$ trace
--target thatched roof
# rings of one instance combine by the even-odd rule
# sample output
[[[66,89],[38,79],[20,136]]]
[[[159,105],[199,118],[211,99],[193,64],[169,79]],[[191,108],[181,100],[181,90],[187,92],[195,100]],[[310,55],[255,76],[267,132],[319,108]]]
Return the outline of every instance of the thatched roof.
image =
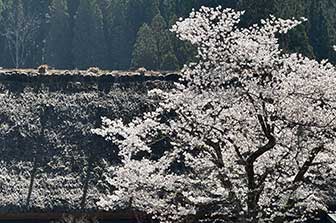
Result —
[[[141,77],[137,75],[130,76],[104,75],[85,79],[86,75],[73,75],[43,76],[15,73],[0,73],[0,216],[8,215],[15,213],[35,213],[92,212],[98,211],[96,204],[100,196],[111,190],[104,182],[104,173],[109,164],[118,162],[115,149],[112,145],[100,138],[91,134],[90,129],[100,126],[100,116],[106,116],[112,118],[120,117],[128,119],[137,114],[153,108],[153,104],[146,96],[147,91],[155,87],[170,88],[173,80],[177,80],[177,76],[172,74],[167,76],[158,75]],[[114,207],[117,211],[128,207]]]

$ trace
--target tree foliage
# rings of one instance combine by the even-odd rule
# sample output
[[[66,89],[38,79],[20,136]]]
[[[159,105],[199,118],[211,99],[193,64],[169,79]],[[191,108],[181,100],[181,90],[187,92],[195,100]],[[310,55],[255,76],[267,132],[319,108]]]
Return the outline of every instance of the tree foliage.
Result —
[[[103,67],[106,59],[105,50],[105,40],[103,28],[103,20],[102,13],[98,4],[97,1],[91,0],[80,0],[76,17],[74,28],[73,50],[74,60],[74,66],[77,68],[85,69],[93,65]]]
[[[192,8],[199,9],[202,5],[211,7],[222,6],[246,11],[241,23],[246,26],[256,22],[263,18],[267,18],[269,14],[284,18],[299,18],[303,16],[308,18],[309,22],[302,25],[281,40],[281,45],[290,52],[298,51],[311,58],[322,59],[327,58],[335,62],[336,54],[329,46],[336,44],[335,33],[336,21],[334,17],[336,6],[332,0],[274,0],[270,1],[260,0],[214,0],[210,1],[204,0],[93,0],[82,1],[78,0],[53,0],[47,1],[43,0],[1,0],[0,5],[1,20],[0,25],[0,33],[4,33],[10,26],[8,13],[13,14],[16,7],[20,1],[26,18],[25,23],[32,20],[27,17],[35,18],[34,26],[29,28],[31,37],[24,47],[27,55],[23,63],[16,64],[11,55],[13,54],[7,39],[3,35],[0,39],[0,66],[7,67],[23,66],[30,67],[36,67],[43,63],[50,62],[54,66],[61,68],[89,67],[98,65],[110,69],[129,69],[132,64],[134,47],[139,29],[145,23],[149,25],[155,21],[166,25],[163,33],[167,33],[173,22],[188,15]],[[165,34],[161,38],[165,42],[155,59],[159,61],[153,69],[160,70],[163,58],[174,54],[178,60],[180,68],[184,63],[193,60],[193,51],[187,43],[179,42],[173,37],[167,38]],[[96,33],[97,41],[105,47],[98,50],[86,49],[94,47],[94,42],[88,45],[88,38],[85,32]],[[59,50],[64,49],[65,56],[61,62],[52,62],[58,53],[50,46],[55,46],[58,41]],[[83,46],[83,53],[95,54],[85,61],[78,59],[84,57],[79,55]],[[95,57],[101,59],[99,63],[92,61]],[[55,10],[56,4],[61,4],[57,12]],[[84,2],[88,9],[83,13]],[[64,36],[61,41],[59,36],[62,31]],[[59,29],[54,30],[56,25]],[[175,48],[172,53],[171,47]],[[83,27],[81,32],[79,27]]]
[[[47,38],[47,44],[46,49],[48,53],[45,55],[47,56],[46,61],[51,66],[59,68],[71,68],[72,64],[71,63],[71,39],[68,34],[70,33],[69,14],[67,8],[67,4],[65,0],[53,0],[50,10],[50,29],[49,34]]]
[[[148,69],[153,69],[158,66],[158,62],[159,62],[157,57],[158,53],[158,47],[153,30],[146,24],[145,24],[140,27],[140,28],[137,35],[137,41],[136,41],[133,53],[133,57],[132,66],[136,68],[143,67],[147,68]]]
[[[151,23],[151,29],[152,29],[157,47],[157,51],[158,51],[156,56],[158,61],[158,65],[161,70],[164,57],[168,54],[171,54],[173,49],[172,48],[172,43],[170,38],[170,34],[167,28],[168,28],[164,18],[159,14],[153,18],[153,19]]]
[[[283,35],[304,21],[280,19],[272,16],[256,25],[240,28],[238,24],[243,13],[229,9],[201,7],[200,11],[193,11],[187,19],[178,22],[172,29],[181,40],[189,41],[198,51],[198,61],[185,67],[182,72],[184,84],[176,84],[176,89],[168,92],[157,89],[152,90],[149,95],[160,104],[156,109],[130,121],[103,118],[103,126],[93,131],[114,143],[120,148],[119,156],[122,161],[121,165],[110,167],[110,172],[106,174],[107,182],[116,189],[109,195],[101,198],[99,205],[107,210],[119,203],[127,203],[130,207],[146,212],[163,221],[178,222],[201,220],[208,222],[301,222],[314,215],[320,210],[326,210],[328,194],[334,186],[329,183],[334,181],[336,168],[335,163],[335,155],[336,67],[327,61],[318,62],[297,53],[289,53],[280,49],[278,35]]]

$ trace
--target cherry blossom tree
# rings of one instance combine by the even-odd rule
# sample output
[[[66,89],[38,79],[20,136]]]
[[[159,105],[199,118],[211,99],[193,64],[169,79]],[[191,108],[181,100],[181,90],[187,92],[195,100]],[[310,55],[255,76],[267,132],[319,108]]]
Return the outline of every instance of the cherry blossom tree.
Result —
[[[152,90],[148,95],[159,104],[156,110],[135,118],[131,121],[103,119],[103,126],[93,131],[119,146],[120,166],[110,166],[110,171],[106,175],[106,181],[116,189],[100,199],[99,206],[108,209],[124,204],[135,209],[145,212],[163,221],[170,222],[194,221],[225,222],[301,222],[314,215],[319,211],[327,209],[328,192],[332,185],[326,184],[335,176],[336,84],[335,67],[327,61],[315,61],[298,54],[289,54],[279,49],[278,38],[305,20],[286,20],[273,17],[263,20],[257,25],[246,28],[239,27],[240,18],[243,13],[228,9],[203,7],[198,11],[191,12],[190,17],[176,23],[171,30],[182,40],[190,41],[198,50],[198,62],[190,64],[182,70],[182,81],[172,91]]]

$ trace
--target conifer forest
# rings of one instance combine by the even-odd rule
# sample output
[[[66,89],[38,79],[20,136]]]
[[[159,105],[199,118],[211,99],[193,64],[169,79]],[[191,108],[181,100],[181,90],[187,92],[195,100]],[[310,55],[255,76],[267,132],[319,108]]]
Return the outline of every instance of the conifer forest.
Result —
[[[201,6],[215,7],[219,5],[245,11],[242,24],[246,26],[255,23],[271,14],[283,18],[297,18],[304,17],[309,20],[281,40],[283,47],[291,51],[299,51],[312,58],[336,60],[336,55],[331,46],[336,44],[336,20],[335,16],[336,2],[328,0],[231,0],[108,0],[0,0],[0,27],[1,32],[0,41],[0,66],[5,67],[29,68],[44,64],[60,69],[82,69],[94,66],[111,70],[125,70],[143,67],[149,70],[178,70],[186,63],[192,61],[196,54],[195,50],[190,44],[180,41],[169,30],[175,22],[188,16],[192,8],[197,9]]]

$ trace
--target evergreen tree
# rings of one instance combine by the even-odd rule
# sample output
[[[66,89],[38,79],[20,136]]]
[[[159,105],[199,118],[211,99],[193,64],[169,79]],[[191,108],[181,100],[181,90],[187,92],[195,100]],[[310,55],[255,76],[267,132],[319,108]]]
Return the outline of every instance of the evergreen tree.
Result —
[[[145,23],[144,23],[140,28],[138,32],[136,42],[134,48],[133,54],[132,67],[137,68],[141,67],[145,67],[147,69],[156,69],[158,66],[158,60],[157,56],[158,52],[157,46],[154,34],[151,28]]]
[[[137,20],[135,19],[141,20],[136,16],[140,16],[137,13],[140,5],[139,5],[137,0],[127,1],[129,0],[112,0],[110,10],[109,18],[107,22],[108,24],[107,37],[108,53],[109,63],[111,68],[114,69],[124,70],[129,69],[131,63],[132,51],[136,36],[136,33],[139,27],[131,22],[132,19]],[[138,23],[141,21],[137,21]]]
[[[310,38],[312,46],[313,46],[315,55],[317,59],[323,59],[330,58],[335,61],[334,55],[334,51],[332,47],[336,42],[336,26],[335,28],[336,23],[332,24],[332,20],[329,16],[326,9],[329,6],[324,4],[326,3],[322,1],[312,1],[310,7],[310,15],[309,19],[310,29]]]
[[[76,17],[74,31],[73,48],[74,62],[74,66],[81,69],[85,69],[91,66],[95,66],[104,67],[106,58],[105,49],[105,41],[103,29],[103,22],[102,13],[96,0],[80,0],[78,11]]]
[[[70,31],[69,35],[71,39],[71,40],[75,39],[74,38],[74,31],[76,16],[80,0],[67,0],[67,6],[69,17],[69,22],[70,28],[69,33]],[[73,46],[73,41],[72,41],[71,42],[71,48],[70,46],[71,52],[69,61],[71,62],[72,68],[74,68],[74,61]]]
[[[224,8],[236,8],[239,0],[214,0],[210,1],[206,0],[197,0],[195,4],[198,9],[201,6],[214,7],[218,7],[216,6],[220,5]]]
[[[314,51],[312,45],[310,44],[309,37],[307,31],[307,26],[303,25],[299,25],[296,29],[297,30],[291,30],[288,34],[287,36],[283,36],[280,38],[281,42],[280,43],[282,48],[291,52],[298,52],[303,54],[311,58],[314,58]]]
[[[257,23],[262,19],[268,18],[270,14],[275,15],[276,9],[276,0],[242,0],[239,5],[240,10],[245,10],[245,13],[242,19],[242,23],[246,26],[250,26],[252,24]]]
[[[151,28],[154,34],[155,40],[156,40],[157,50],[157,58],[158,64],[159,66],[161,65],[166,54],[171,54],[173,50],[172,48],[172,44],[170,38],[169,29],[168,31],[166,23],[163,17],[159,14],[153,18],[151,25]],[[158,69],[162,69],[161,67],[158,67]]]
[[[184,17],[188,15],[193,8],[195,8],[196,2],[196,0],[176,0],[176,7],[177,5],[176,11],[176,15],[180,17]]]
[[[6,52],[5,53],[6,45],[6,40],[4,36],[2,35],[0,35],[0,62],[1,60],[0,66],[3,67],[6,65],[7,56],[8,56]],[[6,2],[6,0],[0,0],[0,30],[1,30],[5,29],[2,27],[5,25],[2,19],[2,16],[1,16],[4,10],[5,5],[4,5]]]
[[[24,11],[38,22],[36,25],[36,34],[28,50],[29,54],[27,58],[26,67],[36,67],[45,62],[46,40],[49,30],[49,12],[50,0],[46,1],[47,0],[24,0]]]
[[[281,36],[280,43],[282,48],[291,52],[298,52],[310,57],[314,57],[313,49],[309,41],[308,31],[309,29],[309,23],[300,24],[296,29],[292,30],[286,35]],[[277,0],[274,6],[276,10],[275,15],[278,17],[288,19],[292,18],[296,18],[307,17],[306,12],[305,12],[307,0],[283,0],[281,1]]]
[[[153,18],[159,13],[160,13],[159,4],[159,0],[143,0],[142,10],[144,11],[144,22],[149,23],[150,23]]]
[[[176,1],[168,0],[161,0],[160,7],[160,11],[162,15],[166,20],[166,21],[170,21],[173,16],[175,15],[177,8]]]
[[[160,66],[160,69],[163,70],[171,71],[175,71],[179,69],[179,66],[178,61],[176,57],[173,53],[174,52],[170,52],[166,54],[165,54],[162,60],[162,62]]]
[[[50,29],[49,34],[47,40],[46,61],[48,64],[57,68],[64,68],[71,69],[71,43],[70,28],[69,21],[70,23],[69,15],[67,11],[67,7],[66,0],[54,0],[51,4],[50,13]]]
[[[104,35],[107,36],[108,24],[109,26],[108,22],[110,18],[110,12],[111,4],[111,0],[98,0],[98,2],[101,12],[102,12],[103,20]]]

